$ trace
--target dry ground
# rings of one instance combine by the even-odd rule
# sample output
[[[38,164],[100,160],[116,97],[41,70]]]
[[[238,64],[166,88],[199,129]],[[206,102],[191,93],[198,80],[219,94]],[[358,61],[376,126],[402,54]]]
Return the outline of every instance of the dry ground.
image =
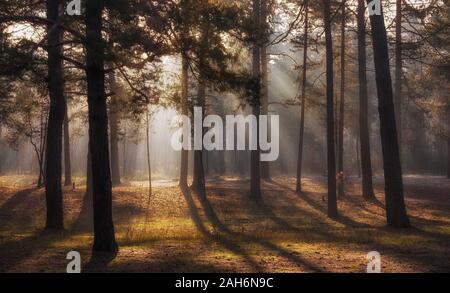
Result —
[[[119,254],[108,263],[90,262],[91,232],[86,228],[89,212],[80,212],[83,204],[84,187],[65,190],[65,205],[66,231],[57,234],[43,231],[45,212],[44,191],[30,185],[32,178],[24,176],[2,176],[0,182],[0,272],[64,272],[67,264],[66,255],[71,249],[81,252],[84,271],[139,272],[365,272],[367,262],[365,257],[369,251],[378,250],[382,256],[382,267],[384,272],[450,272],[450,180],[436,177],[405,177],[407,207],[414,228],[398,230],[385,227],[383,191],[381,179],[376,179],[377,202],[367,202],[362,199],[357,178],[349,179],[345,197],[338,200],[341,216],[337,221],[326,218],[325,186],[322,178],[311,178],[304,180],[305,192],[298,196],[294,191],[295,179],[277,178],[263,186],[264,200],[258,203],[251,202],[248,198],[248,183],[231,179],[210,181],[207,199],[202,199],[196,194],[165,183],[159,184],[148,206],[146,189],[136,182],[114,189],[114,215],[117,239],[120,246]]]

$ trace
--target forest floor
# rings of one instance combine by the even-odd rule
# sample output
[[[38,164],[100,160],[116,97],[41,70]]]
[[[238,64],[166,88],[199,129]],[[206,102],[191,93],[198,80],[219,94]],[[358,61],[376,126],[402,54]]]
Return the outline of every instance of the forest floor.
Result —
[[[84,271],[137,272],[365,272],[367,264],[366,255],[371,251],[381,252],[383,272],[450,272],[450,180],[438,177],[405,176],[406,201],[413,228],[407,229],[392,229],[385,226],[383,183],[379,177],[375,181],[377,201],[368,202],[362,199],[358,178],[348,179],[345,197],[339,199],[340,218],[334,221],[326,217],[326,191],[324,178],[309,178],[304,180],[304,194],[295,194],[295,179],[278,177],[263,184],[263,201],[256,203],[250,201],[248,195],[248,183],[231,178],[213,180],[208,183],[207,198],[203,199],[189,190],[181,190],[173,184],[162,182],[155,187],[149,205],[146,187],[135,182],[114,189],[113,208],[117,240],[121,249],[115,258],[101,263],[90,261],[92,238],[89,228],[89,211],[82,210],[84,190],[82,186],[73,191],[71,187],[65,189],[65,231],[57,234],[43,231],[45,216],[45,190],[33,188],[30,176],[0,176],[0,272],[65,272],[67,263],[66,254],[73,249],[81,253]]]

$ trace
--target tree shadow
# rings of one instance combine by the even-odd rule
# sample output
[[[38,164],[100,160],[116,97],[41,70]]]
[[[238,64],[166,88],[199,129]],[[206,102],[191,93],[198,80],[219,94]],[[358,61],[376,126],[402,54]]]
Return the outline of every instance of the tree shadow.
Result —
[[[91,194],[85,193],[80,211],[80,212],[78,216],[71,226],[71,230],[78,232],[92,233],[93,231],[93,199]]]
[[[248,243],[253,243],[261,246],[271,250],[278,254],[280,256],[296,264],[300,268],[305,268],[308,270],[316,272],[323,272],[323,270],[317,266],[305,259],[300,256],[273,243],[267,240],[252,236],[249,236],[245,234],[232,231],[222,223],[219,225],[227,228],[222,231],[224,232],[225,236],[231,238],[229,241],[232,241],[238,239]],[[209,211],[209,212],[205,214],[209,221],[220,221],[219,217],[216,214],[212,205],[205,195],[200,201],[204,209],[206,205]],[[286,224],[297,231],[300,231],[282,219],[278,218],[279,223]],[[219,239],[224,240],[224,238],[222,237]]]
[[[35,255],[39,255],[41,251],[46,249],[54,242],[63,239],[67,236],[65,232],[60,232],[45,230],[40,230],[35,233],[20,240],[11,240],[0,244],[0,272],[7,272],[18,265],[23,261]]]
[[[214,235],[208,231],[204,224],[198,211],[193,198],[190,191],[187,187],[182,186],[180,188],[188,206],[191,218],[199,232],[203,235],[208,239],[217,242],[227,249],[234,253],[243,257],[250,267],[254,268],[258,271],[262,271],[261,266],[252,258],[238,245],[218,235]],[[213,213],[212,206],[209,213]],[[217,214],[214,218],[218,221]],[[224,227],[222,223],[218,226]],[[205,213],[208,218],[208,215],[205,211]]]
[[[11,214],[11,211],[20,205],[25,203],[30,194],[38,190],[38,188],[30,188],[28,189],[22,190],[18,192],[13,195],[0,206],[0,218],[3,224],[9,223],[13,221],[15,225],[23,227],[31,223],[33,218],[27,213],[19,213]]]
[[[300,198],[317,211],[323,214],[327,215],[327,207],[324,205],[322,205],[309,196],[315,194],[323,197],[321,193],[309,192],[302,192],[298,193],[289,187],[274,181],[271,183],[289,192],[294,192]],[[330,218],[330,219],[348,227],[357,228],[371,228],[374,227],[368,224],[359,222],[354,220],[347,216],[339,213],[338,217],[334,218]]]

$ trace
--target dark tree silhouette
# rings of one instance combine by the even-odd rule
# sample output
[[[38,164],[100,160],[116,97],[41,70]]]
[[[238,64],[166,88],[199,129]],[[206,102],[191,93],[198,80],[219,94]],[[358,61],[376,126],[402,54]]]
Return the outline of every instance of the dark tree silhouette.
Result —
[[[341,7],[342,20],[341,21],[341,38],[340,67],[341,65],[340,72],[341,79],[340,82],[340,98],[339,111],[338,134],[338,193],[339,197],[345,196],[344,185],[344,134],[345,112],[345,97],[346,75],[346,60],[345,56],[346,52],[346,31],[345,33],[346,25],[346,1],[342,0]]]
[[[326,72],[327,88],[326,92],[327,124],[327,155],[328,189],[328,217],[338,217],[336,189],[336,173],[335,132],[334,109],[334,84],[333,61],[333,45],[332,40],[330,0],[324,0],[324,20],[326,44]]]
[[[383,12],[382,15],[370,15],[373,44],[374,58],[379,109],[380,123],[385,183],[386,212],[388,225],[394,227],[409,227],[410,223],[406,211],[403,192],[403,182],[398,140],[393,97],[392,81],[390,72],[387,36]]]
[[[118,88],[115,73],[114,71],[109,71],[109,82],[111,94],[108,117],[109,116],[110,151],[111,153],[111,168],[112,182],[113,186],[121,185],[119,165],[118,134],[119,130],[118,103]]]
[[[102,35],[102,15],[104,8],[104,1],[101,0],[97,1],[87,1],[85,13],[86,33],[86,70],[88,94],[89,122],[89,149],[91,154],[94,226],[94,238],[93,253],[101,252],[114,253],[119,249],[115,240],[114,227],[112,217],[112,189],[109,158],[108,137],[108,122],[106,102],[105,83],[104,56],[104,45]]]
[[[394,102],[396,119],[400,153],[402,148],[402,73],[403,69],[402,50],[403,46],[402,45],[402,0],[396,0],[396,21],[395,28],[396,32],[395,41],[395,97]]]
[[[261,54],[259,42],[260,32],[259,34],[260,29],[261,9],[261,0],[253,0],[253,13],[254,33],[253,38],[252,61],[252,73],[254,82],[253,89],[253,94],[251,104],[253,113],[257,118],[257,122],[259,126],[259,118],[261,111],[261,80],[260,82],[261,74]],[[251,150],[251,157],[250,169],[251,175],[251,188],[250,195],[253,199],[257,199],[261,198],[261,176],[260,153],[259,146],[256,150]],[[259,130],[257,130],[257,141],[259,141]]]
[[[66,186],[71,186],[72,184],[71,160],[70,149],[70,135],[69,124],[68,111],[67,102],[66,104],[66,108],[64,122],[64,126],[63,124],[64,130],[64,165],[65,169],[64,174],[65,179],[64,184]]]
[[[302,82],[301,105],[300,127],[299,140],[298,158],[297,165],[297,172],[296,191],[301,193],[302,189],[302,182],[301,184],[302,177],[302,171],[304,143],[305,116],[306,102],[306,88],[307,74],[308,40],[309,18],[309,6],[308,0],[305,0],[304,4],[305,14],[304,36],[303,51],[303,57],[302,78],[301,76]]]
[[[366,36],[365,13],[365,0],[358,0],[357,22],[358,24],[358,60],[359,82],[359,92],[360,108],[359,112],[360,124],[360,145],[362,180],[363,197],[369,199],[373,199],[374,195],[372,177],[372,167],[371,156],[370,139],[368,118],[368,100],[367,77]]]
[[[64,94],[64,87],[61,56],[62,52],[62,48],[61,44],[62,38],[62,32],[59,25],[61,12],[60,10],[61,6],[59,0],[48,0],[46,3],[47,17],[52,22],[47,25],[47,31],[48,35],[47,39],[48,65],[48,87],[50,98],[50,107],[48,121],[47,135],[45,172],[46,176],[45,184],[46,190],[46,204],[47,208],[46,229],[64,229],[63,209],[63,196],[61,187],[62,159],[62,137],[63,125],[66,109],[66,104]]]
[[[268,55],[267,48],[269,30],[268,27],[268,4],[269,4],[268,0],[261,0],[261,18],[260,20],[263,39],[261,41],[261,45],[260,49],[261,55],[261,115],[268,115],[269,111],[269,88]],[[269,162],[263,161],[265,162],[261,162],[261,177],[266,180],[270,180],[270,167]]]

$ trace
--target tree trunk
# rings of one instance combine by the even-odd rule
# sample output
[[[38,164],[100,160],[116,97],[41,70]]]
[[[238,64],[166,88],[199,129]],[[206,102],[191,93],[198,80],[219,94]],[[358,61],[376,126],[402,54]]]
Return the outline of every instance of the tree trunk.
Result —
[[[71,164],[70,151],[70,139],[69,128],[68,111],[67,102],[66,104],[66,109],[64,123],[64,157],[65,177],[65,181],[64,185],[67,186],[71,186],[72,184]]]
[[[387,36],[383,13],[380,15],[374,15],[370,17],[372,29],[373,47],[379,110],[380,122],[380,127],[382,146],[385,183],[386,211],[388,225],[394,227],[409,227],[410,223],[405,209],[403,190],[403,182],[398,140],[393,97],[393,93],[390,69]],[[371,0],[367,0],[369,4]]]
[[[148,190],[148,200],[146,214],[146,221],[148,221],[149,216],[151,199],[152,195],[152,172],[151,163],[150,142],[150,132],[151,128],[150,127],[150,114],[149,109],[147,104],[146,113],[146,145],[147,157],[148,177],[148,185],[149,183]]]
[[[345,194],[344,185],[344,180],[345,176],[344,171],[344,132],[345,110],[345,81],[346,77],[345,68],[346,34],[345,36],[346,16],[346,1],[344,0],[342,2],[342,10],[341,33],[341,51],[340,55],[341,59],[341,71],[340,94],[339,122],[338,129],[338,196],[342,198]]]
[[[257,118],[257,123],[259,126],[259,118],[261,111],[261,65],[260,67],[261,59],[261,55],[259,42],[260,40],[259,26],[256,25],[256,31],[254,36],[252,69],[254,85],[252,101],[253,113]],[[251,151],[251,189],[250,194],[251,198],[256,199],[261,198],[261,177],[260,154],[259,143],[257,149]],[[260,13],[261,11],[260,0],[253,0],[253,18],[255,25],[260,23]],[[259,128],[257,131],[257,142],[259,142]]]
[[[195,190],[202,195],[206,194],[205,183],[205,173],[203,161],[203,150],[194,150],[194,163],[193,178],[193,182],[192,186],[194,190]],[[202,118],[204,114],[205,100],[206,92],[205,83],[201,80],[199,83],[197,99],[197,106],[202,108],[202,113]],[[203,136],[203,126],[202,128],[202,138]]]
[[[46,139],[47,131],[46,133],[47,128],[48,118],[45,114],[44,108],[43,106],[41,110],[40,121],[40,134],[39,153],[37,154],[38,158],[39,168],[39,173],[38,182],[37,184],[38,188],[42,188],[43,182],[45,182],[44,162],[45,160],[44,156],[46,149]]]
[[[118,135],[119,128],[118,109],[118,99],[117,95],[118,93],[118,89],[115,75],[114,71],[110,71],[109,75],[110,89],[112,93],[109,110],[109,129],[110,137],[111,167],[112,185],[117,186],[121,184],[119,165]]]
[[[356,158],[356,162],[357,174],[358,178],[361,178],[361,170],[360,166],[361,166],[360,152],[360,148],[359,139],[358,135],[355,135],[355,146]]]
[[[402,141],[402,66],[402,28],[402,0],[396,0],[396,38],[395,42],[396,46],[395,53],[395,100],[394,98],[396,120],[400,155],[401,157]]]
[[[48,34],[48,87],[50,98],[50,109],[48,121],[46,152],[46,178],[45,182],[46,192],[46,205],[47,209],[46,228],[60,230],[64,228],[63,209],[63,196],[61,186],[62,143],[62,134],[65,111],[65,104],[62,65],[62,60],[60,56],[62,53],[61,38],[62,40],[62,33],[59,26],[53,27],[53,23],[47,26]],[[47,14],[47,18],[55,23],[59,21],[61,9],[60,1],[56,0],[49,0],[46,2]]]
[[[261,0],[261,27],[263,38],[260,49],[261,51],[261,115],[268,115],[269,109],[269,101],[268,70],[268,60],[267,45],[269,37],[268,34],[269,33],[268,26],[268,0]],[[269,180],[271,179],[270,172],[269,162],[265,161],[261,163],[261,175],[262,179]],[[268,120],[268,124],[271,122]],[[270,130],[270,127],[266,128]]]
[[[181,114],[187,116],[188,114],[188,68],[189,70],[187,58],[186,56],[187,52],[182,52],[182,70],[181,81],[182,85],[181,108]],[[187,184],[188,170],[188,150],[183,149],[181,152],[180,174],[179,183],[179,187],[187,187],[188,183]]]
[[[2,153],[3,155],[3,150],[2,133],[2,125],[0,122],[0,174],[2,174],[3,170],[3,158]]]
[[[336,171],[335,148],[335,138],[334,103],[333,99],[334,89],[333,57],[332,31],[331,28],[331,15],[330,0],[324,0],[324,19],[326,42],[326,64],[327,70],[326,72],[327,80],[327,151],[328,187],[328,217],[338,217],[336,191]]]
[[[450,179],[450,105],[448,108],[449,110],[447,111],[448,115],[448,123],[447,140],[447,178]]]
[[[367,77],[366,48],[365,4],[363,0],[358,0],[358,55],[359,77],[359,87],[360,109],[359,117],[360,119],[360,145],[362,180],[363,197],[369,199],[375,198],[374,194],[372,178],[372,172],[371,151],[370,144],[369,125],[368,121],[369,117],[368,112],[368,100]]]
[[[447,139],[447,178],[450,179],[450,135]]]
[[[126,122],[124,125],[124,132],[122,144],[122,175],[124,178],[126,177],[128,173],[127,172],[127,135]]]
[[[302,182],[301,184],[302,176],[303,153],[304,147],[304,132],[305,124],[306,102],[306,92],[307,70],[308,44],[309,15],[309,6],[308,0],[305,0],[304,4],[305,6],[305,23],[304,32],[303,55],[302,82],[301,105],[300,127],[299,140],[298,159],[297,164],[297,179],[296,190],[299,194],[302,190]]]
[[[105,88],[105,79],[102,31],[102,14],[104,7],[104,1],[100,0],[98,1],[88,1],[85,3],[86,43],[86,68],[88,97],[89,119],[89,147],[91,155],[92,167],[93,202],[94,224],[94,238],[93,253],[97,252],[116,253],[118,248],[115,239],[114,228],[112,216],[112,194],[111,177],[109,159],[108,134],[108,123]]]

